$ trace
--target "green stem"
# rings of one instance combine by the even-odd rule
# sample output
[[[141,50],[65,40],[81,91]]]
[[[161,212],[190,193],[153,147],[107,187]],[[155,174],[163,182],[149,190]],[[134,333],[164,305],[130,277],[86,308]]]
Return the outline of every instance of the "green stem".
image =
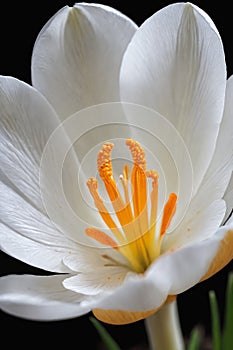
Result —
[[[221,350],[221,334],[220,321],[219,314],[218,305],[215,293],[214,291],[210,291],[209,294],[210,304],[211,310],[212,330],[213,346],[213,350]]]
[[[164,305],[158,312],[149,317],[145,321],[145,326],[148,337],[149,344],[151,350],[184,350],[184,342],[180,326],[176,301],[174,301]]]

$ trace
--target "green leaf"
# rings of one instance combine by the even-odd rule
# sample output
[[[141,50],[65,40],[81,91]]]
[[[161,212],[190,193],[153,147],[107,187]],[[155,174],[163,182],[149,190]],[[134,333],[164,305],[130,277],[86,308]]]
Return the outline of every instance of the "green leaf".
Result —
[[[103,341],[105,345],[108,350],[121,350],[117,343],[115,341],[106,330],[98,320],[93,317],[91,317],[89,318],[92,323],[98,332]]]
[[[211,313],[212,332],[213,346],[213,350],[221,350],[221,332],[220,325],[219,312],[218,305],[215,293],[214,291],[210,291],[209,294],[210,305]]]
[[[223,333],[223,350],[232,350],[233,348],[233,274],[232,272],[228,274],[228,279],[226,291],[226,292],[225,315]]]
[[[190,335],[190,339],[188,345],[187,350],[198,350],[200,349],[201,341],[201,335],[199,330],[198,327],[195,327],[192,331]]]

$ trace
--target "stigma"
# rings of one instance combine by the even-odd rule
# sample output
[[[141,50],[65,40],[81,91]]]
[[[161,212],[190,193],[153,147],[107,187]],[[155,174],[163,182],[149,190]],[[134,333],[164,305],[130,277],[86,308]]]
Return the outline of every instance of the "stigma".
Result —
[[[136,141],[131,139],[127,139],[126,144],[131,154],[133,165],[131,170],[127,164],[122,168],[122,173],[119,178],[120,182],[122,188],[120,190],[113,173],[111,154],[114,146],[111,142],[106,142],[102,147],[97,156],[97,166],[100,178],[103,182],[115,214],[113,218],[100,195],[98,189],[98,182],[96,178],[88,178],[87,185],[95,205],[100,215],[106,226],[111,232],[108,234],[93,227],[86,228],[86,235],[90,237],[102,245],[118,250],[127,260],[132,270],[139,273],[143,273],[148,267],[161,253],[161,247],[164,236],[176,211],[177,197],[176,193],[171,193],[163,209],[162,218],[158,226],[158,173],[154,170],[147,170],[146,163],[146,155],[144,150],[140,144]]]

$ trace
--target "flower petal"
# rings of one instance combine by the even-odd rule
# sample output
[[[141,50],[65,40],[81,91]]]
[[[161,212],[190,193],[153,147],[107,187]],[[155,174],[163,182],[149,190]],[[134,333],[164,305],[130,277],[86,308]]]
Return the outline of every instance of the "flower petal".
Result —
[[[0,77],[0,114],[1,112],[0,127],[1,140],[0,167],[1,171],[5,176],[4,183],[8,178],[8,184],[12,183],[18,190],[23,197],[28,199],[39,210],[44,211],[40,193],[39,182],[39,168],[42,152],[50,135],[57,126],[59,122],[54,112],[43,97],[34,89],[28,85],[16,79],[9,77]]]
[[[0,182],[0,191],[1,195],[0,210],[0,243],[1,249],[10,255],[30,265],[50,271],[63,273],[72,271],[81,272],[93,271],[93,266],[98,267],[102,267],[110,263],[126,265],[126,261],[120,253],[111,249],[111,252],[106,248],[93,247],[94,243],[91,242],[92,246],[78,244],[77,239],[82,234],[85,236],[85,231],[81,232],[79,236],[77,233],[76,242],[66,234],[53,222],[46,216],[32,206],[13,190]]]
[[[114,289],[119,287],[123,282],[126,275],[129,271],[129,269],[125,267],[117,266],[105,266],[101,269],[95,268],[95,270],[84,272],[69,278],[65,279],[63,283],[64,287],[73,291],[79,293],[90,295],[97,295],[106,291],[110,291]]]
[[[225,267],[233,258],[233,221],[232,223],[221,228],[219,230],[216,234],[222,236],[218,250],[215,256],[210,265],[208,270],[202,278],[201,281],[203,281],[209,278]]]
[[[206,238],[209,234],[213,234],[219,225],[226,220],[233,206],[233,202],[232,201],[233,195],[231,191],[231,184],[229,184],[229,193],[226,195],[227,209],[224,216],[224,205],[222,201],[216,200],[223,197],[223,196],[232,173],[233,163],[233,116],[232,111],[233,89],[233,79],[232,77],[228,80],[227,84],[224,115],[221,123],[215,151],[209,167],[199,188],[197,193],[191,202],[187,212],[180,226],[178,226],[173,234],[167,237],[167,241],[165,242],[164,249],[167,249],[175,244],[177,246],[187,243],[188,241]]]
[[[87,313],[90,311],[87,307],[83,307],[80,302],[84,301],[86,297],[65,289],[62,284],[64,276],[39,276],[23,275],[19,276],[15,275],[10,275],[0,278],[0,307],[3,311],[15,316],[16,316],[31,320],[44,321],[51,321],[67,319],[77,317]]]
[[[214,154],[207,172],[203,180],[196,196],[194,200],[197,204],[200,209],[204,207],[213,201],[219,198],[222,198],[225,192],[231,176],[233,169],[233,76],[231,76],[227,82],[225,102],[225,107],[222,121],[221,123],[215,150]]]
[[[89,272],[93,273],[93,265],[98,270],[107,266],[122,266],[127,269],[129,264],[125,257],[118,251],[111,248],[109,249],[105,247],[103,248],[96,247],[92,247],[84,246],[86,247],[79,246],[79,249],[75,252],[70,252],[70,254],[65,256],[63,259],[64,264],[68,267],[73,271],[81,273],[89,273]]]
[[[138,29],[127,48],[122,64],[120,85],[122,100],[147,106],[157,111],[171,121],[180,133],[184,140],[190,153],[194,170],[194,178],[193,189],[195,193],[205,173],[212,158],[224,106],[226,79],[226,67],[221,39],[211,19],[202,11],[190,3],[186,4],[181,3],[169,5],[152,16]]]
[[[118,310],[113,310],[95,309],[93,310],[93,314],[94,314],[96,318],[103,322],[110,324],[117,325],[121,325],[133,323],[135,322],[146,318],[153,314],[159,310],[159,308],[153,310],[138,312],[133,312]]]
[[[78,3],[72,9],[66,6],[57,13],[44,27],[38,37],[34,47],[32,61],[32,78],[33,84],[38,90],[42,92],[53,106],[61,119],[63,119],[79,110],[92,105],[119,100],[119,73],[121,61],[126,47],[131,38],[136,30],[136,25],[130,20],[119,12],[107,6],[95,4]]]
[[[8,254],[29,264],[49,271],[60,272],[70,272],[69,268],[62,263],[63,258],[71,252],[77,252],[78,247],[77,243],[71,240],[64,235],[47,216],[43,214],[32,206],[15,192],[0,182],[1,201],[0,204],[0,241],[1,249]]]
[[[133,312],[139,312],[150,311],[161,307],[169,295],[175,295],[181,293],[190,288],[200,281],[201,277],[206,273],[213,259],[217,252],[224,234],[219,234],[210,239],[188,245],[180,249],[175,250],[161,256],[152,264],[144,274],[140,274],[128,273],[122,285],[114,291],[103,292],[86,302],[92,309],[96,309],[113,310],[112,318],[114,318],[114,314],[116,310]],[[118,321],[116,317],[115,324]]]
[[[166,235],[163,244],[163,251],[183,246],[186,244],[196,241],[201,241],[214,234],[217,230],[221,224],[225,214],[226,209],[226,205],[224,200],[216,200],[207,207],[203,209],[197,205],[195,199],[191,204],[189,210],[187,214],[181,223],[176,227],[174,231]]]
[[[134,312],[136,311],[129,312],[131,311],[114,310],[96,309],[92,310],[96,318],[103,322],[110,324],[120,325],[132,323],[146,318],[160,310],[160,308],[165,304],[163,304],[158,308],[156,308],[148,311]],[[175,300],[177,296],[168,296],[167,301],[166,299],[165,303],[169,303]]]
[[[9,77],[0,77],[0,112],[1,116],[0,123],[1,146],[0,159],[0,180],[12,188],[33,207],[54,221],[67,236],[72,236],[75,241],[85,239],[84,230],[91,217],[94,217],[82,195],[78,184],[79,180],[84,183],[79,163],[60,121],[52,108],[43,96],[32,87],[16,79]],[[7,192],[4,198],[7,204]],[[20,212],[20,206],[16,210]]]

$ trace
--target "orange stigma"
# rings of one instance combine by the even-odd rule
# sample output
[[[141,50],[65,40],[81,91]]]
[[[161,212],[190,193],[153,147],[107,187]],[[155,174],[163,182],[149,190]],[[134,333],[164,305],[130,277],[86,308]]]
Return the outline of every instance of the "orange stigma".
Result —
[[[125,165],[120,179],[124,193],[122,195],[115,180],[113,174],[111,154],[114,147],[113,143],[107,142],[102,146],[97,158],[97,164],[99,175],[105,186],[106,191],[108,195],[117,218],[117,222],[113,219],[103,201],[98,191],[98,184],[97,179],[93,178],[88,179],[87,184],[95,205],[108,229],[110,230],[109,234],[94,228],[86,228],[86,235],[101,244],[117,250],[124,255],[133,270],[142,274],[147,268],[161,253],[161,246],[163,238],[170,224],[176,209],[177,197],[175,193],[171,193],[167,202],[164,207],[161,224],[159,230],[157,230],[158,188],[158,174],[153,170],[146,171],[146,164],[145,153],[141,145],[137,141],[127,138],[126,143],[130,150],[133,162],[133,166],[130,172],[129,166]],[[151,180],[151,190],[149,188],[148,180]],[[149,200],[147,195],[150,190]]]

